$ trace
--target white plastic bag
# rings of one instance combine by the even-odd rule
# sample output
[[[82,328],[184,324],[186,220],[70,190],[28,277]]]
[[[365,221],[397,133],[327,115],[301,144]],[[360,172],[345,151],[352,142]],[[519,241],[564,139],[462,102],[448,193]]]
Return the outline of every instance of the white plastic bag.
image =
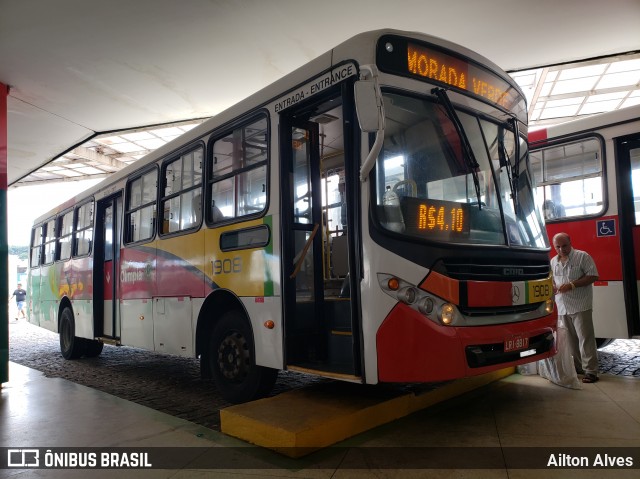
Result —
[[[557,354],[552,357],[538,361],[538,372],[540,376],[549,380],[555,384],[565,387],[575,389],[582,389],[582,385],[577,376],[573,359],[568,342],[568,333],[563,324],[559,321],[557,331]]]
[[[517,366],[517,372],[522,375],[536,375],[538,374],[537,361],[532,362],[520,365]]]

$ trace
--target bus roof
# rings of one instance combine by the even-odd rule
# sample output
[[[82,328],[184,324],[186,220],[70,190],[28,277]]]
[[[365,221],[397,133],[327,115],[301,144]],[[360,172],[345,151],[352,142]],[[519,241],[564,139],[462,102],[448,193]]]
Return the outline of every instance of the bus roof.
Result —
[[[550,140],[572,135],[580,134],[603,128],[639,120],[640,118],[640,104],[629,107],[609,112],[593,115],[575,120],[535,130],[529,132],[529,141],[532,147],[539,146],[540,143],[544,143]]]

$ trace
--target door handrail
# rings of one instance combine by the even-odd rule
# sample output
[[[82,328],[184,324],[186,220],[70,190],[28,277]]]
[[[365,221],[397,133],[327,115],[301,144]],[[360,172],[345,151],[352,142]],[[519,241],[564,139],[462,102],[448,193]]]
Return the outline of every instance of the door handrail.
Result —
[[[302,263],[315,236],[319,228],[319,224],[315,224],[314,228],[303,249],[298,260],[293,272],[290,276],[290,279],[294,279],[297,275],[301,269]]]

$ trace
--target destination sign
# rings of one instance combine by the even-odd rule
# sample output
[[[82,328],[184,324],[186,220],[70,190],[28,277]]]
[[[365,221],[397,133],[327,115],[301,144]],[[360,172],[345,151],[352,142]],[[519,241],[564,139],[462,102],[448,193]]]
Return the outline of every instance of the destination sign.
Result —
[[[378,66],[384,71],[389,71],[396,74],[420,79],[453,87],[510,111],[524,111],[525,106],[523,98],[515,87],[495,73],[463,56],[431,46],[400,37],[390,36],[386,42],[384,37],[379,43],[377,57]]]

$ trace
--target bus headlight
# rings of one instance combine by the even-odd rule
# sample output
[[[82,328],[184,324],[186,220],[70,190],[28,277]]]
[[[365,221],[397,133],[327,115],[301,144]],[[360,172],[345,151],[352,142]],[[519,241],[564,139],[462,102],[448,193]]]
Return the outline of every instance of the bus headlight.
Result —
[[[434,307],[434,303],[432,299],[429,297],[424,297],[418,304],[418,308],[421,313],[426,316],[432,312]]]
[[[416,311],[434,323],[440,326],[445,325],[447,326],[455,324],[459,321],[460,315],[455,305],[420,288],[396,276],[384,273],[378,273],[378,279],[381,290],[385,293],[401,303]]]
[[[406,287],[397,292],[397,299],[406,304],[412,304],[415,302],[417,294],[415,287]]]
[[[439,313],[439,318],[443,324],[448,325],[452,323],[454,318],[455,311],[455,307],[450,303],[446,303],[441,306]]]
[[[547,299],[545,303],[545,311],[549,314],[553,312],[554,308],[554,303],[553,299],[549,298],[551,299]]]

